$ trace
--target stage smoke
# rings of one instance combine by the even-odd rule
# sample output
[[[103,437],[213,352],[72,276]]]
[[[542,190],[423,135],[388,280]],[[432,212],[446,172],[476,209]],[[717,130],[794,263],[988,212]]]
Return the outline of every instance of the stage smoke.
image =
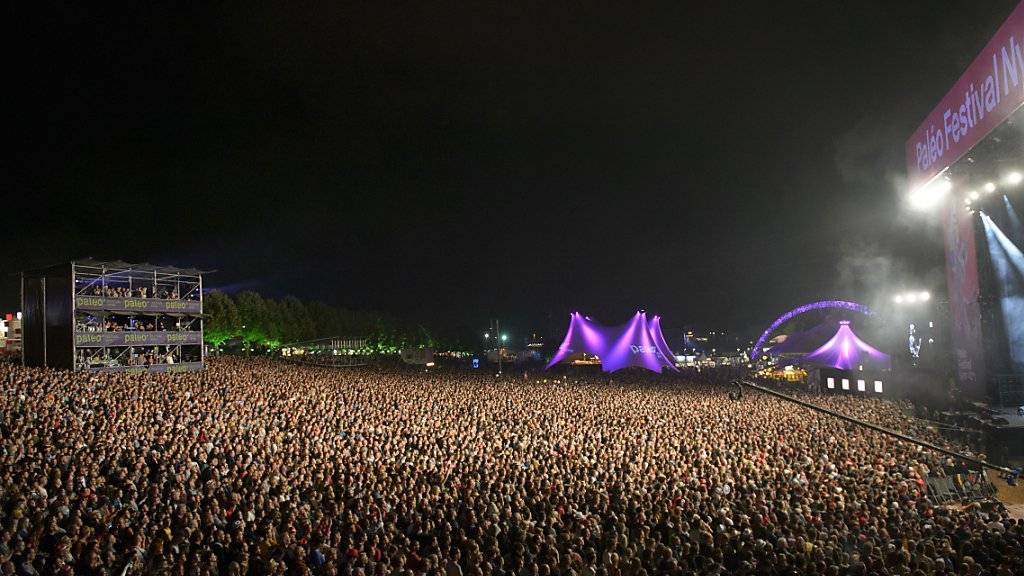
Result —
[[[987,214],[982,213],[981,217],[985,230],[987,242],[1000,294],[1000,301],[1011,359],[1015,371],[1024,371],[1024,254],[1002,231]]]
[[[1003,198],[1007,213],[1010,226],[1010,239],[1016,244],[1020,244],[1024,238],[1024,229],[1018,216],[1009,199],[1005,194]]]

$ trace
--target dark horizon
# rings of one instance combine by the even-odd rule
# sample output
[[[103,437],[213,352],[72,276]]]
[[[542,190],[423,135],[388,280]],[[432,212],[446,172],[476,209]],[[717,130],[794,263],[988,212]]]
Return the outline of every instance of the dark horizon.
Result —
[[[18,309],[17,271],[84,257],[217,269],[207,285],[384,311],[424,322],[485,328],[492,317],[513,329],[560,333],[573,310],[619,324],[640,307],[662,316],[666,329],[690,325],[753,335],[784,311],[804,302],[838,297],[870,304],[903,287],[945,291],[937,226],[904,208],[903,144],[1018,2],[998,0],[984,6],[959,0],[939,11],[926,2],[890,3],[874,0],[847,7],[797,3],[766,7],[660,5],[643,10],[602,7],[361,7],[330,4],[291,10],[140,6],[124,11],[74,4],[26,15],[14,34],[25,53],[16,64],[13,109],[17,154],[13,156],[0,285],[0,312]]]

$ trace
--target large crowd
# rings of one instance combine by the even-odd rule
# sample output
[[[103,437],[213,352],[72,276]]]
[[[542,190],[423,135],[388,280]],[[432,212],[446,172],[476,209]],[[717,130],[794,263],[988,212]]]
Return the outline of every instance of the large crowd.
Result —
[[[998,505],[935,505],[926,497],[924,475],[941,474],[954,464],[940,455],[755,392],[731,401],[728,386],[685,376],[658,378],[634,375],[503,378],[465,371],[423,373],[400,369],[303,367],[262,359],[217,359],[202,374],[71,373],[0,365],[0,574],[377,575],[532,575],[623,576],[701,574],[930,575],[941,574],[1024,575],[1024,526]],[[814,400],[845,413],[942,442],[896,404],[878,399],[815,395]]]
[[[83,288],[78,294],[82,295],[101,296],[112,298],[151,298],[179,300],[177,299],[199,300],[199,292],[196,285],[186,289],[186,293],[182,294],[177,287],[161,286],[131,286],[95,285]]]
[[[193,331],[199,329],[195,318],[186,316],[179,317],[163,316],[156,316],[155,323],[152,315],[143,318],[124,315],[117,315],[111,314],[101,317],[84,314],[75,324],[75,332],[107,332],[140,331]]]

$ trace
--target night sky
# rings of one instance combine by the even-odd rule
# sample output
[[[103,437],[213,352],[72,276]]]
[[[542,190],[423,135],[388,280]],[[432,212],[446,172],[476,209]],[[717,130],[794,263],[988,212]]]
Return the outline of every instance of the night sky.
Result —
[[[0,309],[18,307],[17,270],[86,256],[216,269],[207,285],[299,297],[437,322],[484,327],[492,316],[517,329],[563,330],[569,311],[577,309],[608,323],[622,322],[638,307],[663,315],[665,325],[752,331],[798,303],[837,296],[871,302],[904,285],[942,291],[942,251],[935,224],[905,210],[903,144],[1016,5],[1014,0],[860,2],[709,3],[606,7],[588,3],[410,5],[291,2],[277,8],[257,8],[251,1],[221,8],[143,5],[106,12],[92,3],[75,2],[15,17],[7,93],[10,143],[1,254]]]

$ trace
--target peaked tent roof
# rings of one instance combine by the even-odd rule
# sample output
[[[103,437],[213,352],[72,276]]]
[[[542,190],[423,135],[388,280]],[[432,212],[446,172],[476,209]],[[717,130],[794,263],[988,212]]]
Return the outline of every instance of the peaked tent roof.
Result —
[[[655,316],[649,321],[646,313],[638,311],[628,323],[619,326],[611,327],[603,326],[577,312],[570,314],[570,324],[564,340],[546,368],[550,368],[573,354],[583,352],[600,357],[603,371],[611,372],[630,366],[638,366],[660,373],[664,367],[676,370],[671,359],[672,355],[661,331],[660,317]]]
[[[801,361],[821,366],[846,370],[851,370],[861,366],[868,366],[873,369],[884,369],[890,367],[890,356],[878,350],[863,341],[853,333],[848,320],[839,321],[839,328],[833,337],[820,347],[803,357]]]

